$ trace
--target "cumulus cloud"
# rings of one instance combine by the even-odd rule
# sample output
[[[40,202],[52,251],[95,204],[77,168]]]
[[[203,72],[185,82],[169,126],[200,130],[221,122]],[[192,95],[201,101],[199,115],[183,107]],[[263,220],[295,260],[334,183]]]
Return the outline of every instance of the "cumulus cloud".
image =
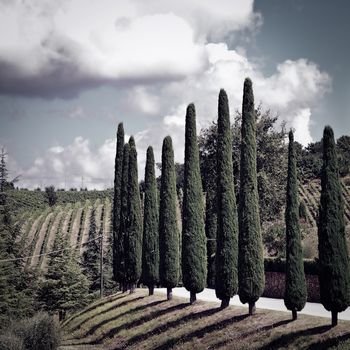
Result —
[[[253,0],[244,0],[224,1],[218,6],[209,1],[180,2],[160,1],[122,0],[117,1],[105,0],[96,2],[79,0],[71,1],[16,0],[0,3],[0,31],[6,33],[0,40],[0,93],[31,96],[71,98],[81,91],[105,84],[121,84],[148,83],[181,79],[188,75],[201,72],[208,63],[203,44],[210,38],[221,39],[230,32],[244,28],[254,23]]]
[[[91,189],[104,189],[111,186],[113,178],[113,165],[115,154],[115,140],[111,139],[107,139],[97,150],[93,150],[88,139],[81,137],[76,137],[71,145],[63,146],[54,146],[50,148],[41,156],[36,158],[31,166],[27,169],[22,170],[22,175],[19,184],[21,186],[30,188],[43,187],[53,184],[58,188],[70,188],[72,187],[79,188],[83,185]]]

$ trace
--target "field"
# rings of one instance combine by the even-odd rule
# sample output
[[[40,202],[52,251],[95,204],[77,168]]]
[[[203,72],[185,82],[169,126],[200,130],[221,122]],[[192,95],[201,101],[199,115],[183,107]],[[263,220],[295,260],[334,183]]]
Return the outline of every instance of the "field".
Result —
[[[64,341],[60,350],[97,349],[198,349],[263,349],[267,350],[280,349],[350,349],[350,322],[341,320],[336,328],[329,328],[330,319],[299,315],[297,322],[292,322],[290,313],[258,309],[254,316],[248,317],[246,308],[232,306],[224,310],[219,309],[219,303],[211,303],[199,301],[190,306],[187,299],[175,298],[171,301],[165,300],[165,294],[156,294],[150,297],[145,289],[139,289],[133,294],[118,294],[102,299],[91,305],[84,310],[71,316],[63,323]]]

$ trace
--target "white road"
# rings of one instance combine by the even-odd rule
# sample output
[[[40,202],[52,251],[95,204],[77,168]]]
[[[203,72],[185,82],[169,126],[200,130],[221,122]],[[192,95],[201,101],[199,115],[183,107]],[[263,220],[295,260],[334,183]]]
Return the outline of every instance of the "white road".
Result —
[[[273,310],[280,311],[284,311],[290,313],[290,311],[286,309],[283,299],[278,299],[261,297],[256,303],[257,308]],[[313,303],[307,302],[303,310],[298,313],[305,314],[314,316],[331,318],[331,313],[324,309],[323,305],[318,303]],[[221,303],[220,299],[216,299],[215,290],[206,288],[203,292],[197,294],[197,299],[205,301]],[[190,293],[184,288],[173,288],[173,295],[175,296],[187,298],[189,299]],[[338,319],[345,320],[350,320],[350,308],[348,307],[345,311],[338,314]],[[243,305],[240,301],[237,295],[230,299],[230,305],[242,306],[248,308],[247,304]],[[154,291],[166,294],[166,288],[158,288]]]

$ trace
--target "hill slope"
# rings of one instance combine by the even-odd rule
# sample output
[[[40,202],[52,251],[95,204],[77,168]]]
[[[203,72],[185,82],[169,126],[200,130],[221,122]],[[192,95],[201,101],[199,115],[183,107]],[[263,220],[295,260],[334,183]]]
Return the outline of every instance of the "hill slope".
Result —
[[[191,306],[188,301],[180,298],[175,298],[171,301],[166,301],[163,294],[157,294],[149,297],[146,290],[140,289],[133,294],[117,294],[94,303],[81,312],[75,314],[66,320],[62,325],[65,335],[62,350],[92,349],[164,349],[266,349],[350,349],[350,322],[342,320],[336,328],[329,328],[329,319],[300,315],[298,321],[292,322],[290,313],[269,311],[258,309],[256,315],[247,318],[247,309],[239,307],[230,307],[224,310],[220,310],[217,303],[198,302]]]

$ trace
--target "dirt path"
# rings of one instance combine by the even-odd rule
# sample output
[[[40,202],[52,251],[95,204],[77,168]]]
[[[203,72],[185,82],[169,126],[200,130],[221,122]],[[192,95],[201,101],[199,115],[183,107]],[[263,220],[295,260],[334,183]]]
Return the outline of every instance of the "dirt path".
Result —
[[[81,245],[80,250],[80,255],[81,257],[84,251],[85,250],[84,245],[88,240],[88,237],[90,222],[92,210],[92,208],[93,207],[89,206],[85,209],[85,219],[83,225],[84,225],[82,233]]]
[[[105,248],[106,251],[110,240],[111,234],[111,202],[108,200],[105,201],[104,210],[103,230],[103,237],[104,241],[103,244]]]
[[[51,211],[46,217],[40,229],[37,241],[32,255],[34,255],[31,260],[30,266],[34,267],[35,266],[37,265],[40,258],[38,255],[40,254],[41,248],[45,238],[48,226],[53,215],[53,214]]]
[[[37,231],[38,225],[43,215],[44,214],[41,214],[35,219],[27,236],[27,240],[28,241],[24,242],[27,248],[32,242],[36,231]]]
[[[72,224],[72,226],[70,238],[70,243],[72,247],[75,247],[77,243],[78,233],[79,233],[79,229],[81,218],[82,213],[83,209],[81,206],[80,208],[78,208],[75,216],[74,221]]]
[[[61,220],[64,213],[62,209],[56,216],[50,230],[48,234],[47,243],[46,247],[45,252],[49,252],[52,251],[55,240],[59,226]],[[48,254],[47,256],[44,256],[42,262],[41,266],[41,270],[45,273],[47,271],[47,267],[49,258]]]
[[[96,235],[99,235],[101,227],[102,221],[101,223],[101,218],[102,214],[103,204],[99,204],[96,209],[95,214],[96,230]]]

